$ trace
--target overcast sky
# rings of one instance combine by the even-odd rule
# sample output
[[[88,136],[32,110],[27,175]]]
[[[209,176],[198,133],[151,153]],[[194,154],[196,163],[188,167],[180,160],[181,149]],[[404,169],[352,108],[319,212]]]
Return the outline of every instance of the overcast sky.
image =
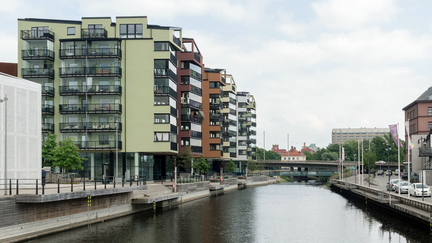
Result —
[[[401,137],[404,133],[403,129],[404,115],[401,109],[416,99],[431,85],[432,65],[432,16],[430,12],[432,1],[360,0],[264,0],[222,1],[210,0],[69,0],[41,1],[19,0],[3,0],[0,9],[0,62],[17,62],[17,18],[42,18],[79,20],[83,17],[111,17],[114,22],[116,16],[147,16],[149,24],[182,27],[184,37],[194,38],[203,56],[206,67],[226,69],[234,78],[240,91],[251,91],[257,102],[257,145],[263,148],[263,130],[266,134],[265,147],[270,150],[272,144],[279,144],[282,149],[287,147],[287,133],[290,137],[290,145],[299,148],[303,143],[326,147],[331,141],[331,130],[335,128],[386,127],[390,124],[400,123]]]

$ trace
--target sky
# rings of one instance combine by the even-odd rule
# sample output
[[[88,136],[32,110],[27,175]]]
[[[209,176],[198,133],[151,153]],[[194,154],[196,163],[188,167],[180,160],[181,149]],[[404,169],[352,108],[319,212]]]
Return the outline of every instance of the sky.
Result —
[[[432,67],[432,16],[430,12],[432,1],[423,0],[413,1],[391,0],[241,0],[234,1],[226,0],[99,0],[51,1],[12,0],[2,2],[0,9],[0,62],[17,62],[17,47],[18,39],[17,18],[39,18],[79,20],[83,17],[111,17],[114,22],[116,16],[147,16],[149,24],[179,27],[183,29],[183,37],[194,38],[203,56],[206,67],[226,69],[233,76],[239,91],[249,91],[255,98],[257,105],[257,146],[270,149],[273,144],[279,144],[281,148],[286,148],[289,133],[289,145],[299,148],[305,143],[325,147],[331,142],[331,132],[333,128],[386,127],[391,124],[400,123],[400,133],[403,138],[404,115],[402,108],[412,102],[431,86]]]

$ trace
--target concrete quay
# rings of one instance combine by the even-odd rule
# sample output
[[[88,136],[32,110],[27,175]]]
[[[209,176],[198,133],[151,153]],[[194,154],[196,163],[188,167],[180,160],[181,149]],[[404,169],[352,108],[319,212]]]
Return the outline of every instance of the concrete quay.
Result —
[[[225,192],[251,186],[265,185],[276,183],[276,178],[264,176],[250,177],[246,180],[239,180],[235,178],[226,179],[221,182],[211,183],[207,181],[202,182],[178,184],[174,193],[173,182],[167,181],[162,183],[149,183],[142,185],[114,188],[97,188],[97,190],[76,190],[72,192],[56,193],[56,190],[46,190],[44,195],[34,195],[20,193],[16,195],[0,196],[0,242],[17,242],[37,238],[46,235],[92,224],[152,209],[169,207],[206,197],[221,195]],[[212,193],[211,188],[219,188],[216,195]]]
[[[331,180],[332,189],[341,193],[359,198],[365,201],[365,203],[371,203],[391,212],[396,213],[426,226],[430,226],[432,223],[432,204],[430,200],[422,201],[422,197],[418,198],[409,197],[405,194],[399,195],[398,193],[386,191],[385,187],[387,178],[375,178],[370,185],[367,181],[363,180],[363,185],[361,185],[361,180],[357,179],[357,183],[354,182],[355,178],[351,177],[344,180]]]

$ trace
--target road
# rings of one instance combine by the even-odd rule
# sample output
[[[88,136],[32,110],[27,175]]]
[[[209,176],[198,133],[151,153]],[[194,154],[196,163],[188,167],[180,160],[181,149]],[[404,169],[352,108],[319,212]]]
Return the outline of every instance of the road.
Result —
[[[387,192],[386,186],[389,180],[388,176],[376,176],[370,185],[371,188],[373,188],[381,190]],[[344,178],[344,182],[345,181],[352,183],[355,183],[355,176],[350,176],[352,177]],[[432,203],[432,198],[430,197],[424,197],[424,201],[430,203]],[[422,201],[422,196],[415,198],[411,196],[410,196],[411,199]],[[360,184],[360,175],[357,175],[357,184]],[[365,179],[363,182],[363,186],[368,186],[368,183]],[[398,176],[392,175],[390,179],[398,179]],[[393,191],[391,193],[395,195],[399,194]],[[402,194],[402,196],[407,197],[409,196],[406,194]],[[364,175],[366,179],[366,177],[368,175]]]

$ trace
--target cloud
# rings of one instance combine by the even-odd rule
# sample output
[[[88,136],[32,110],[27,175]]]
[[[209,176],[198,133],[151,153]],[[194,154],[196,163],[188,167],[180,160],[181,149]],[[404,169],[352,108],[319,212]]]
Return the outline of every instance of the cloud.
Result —
[[[2,31],[0,31],[0,37],[1,35],[0,42],[0,54],[1,52],[0,58],[0,62],[12,62],[17,63],[18,59],[17,50],[18,50],[17,39],[17,35],[14,33]]]
[[[359,1],[355,0],[329,0],[312,3],[312,7],[316,11],[317,17],[317,23],[331,29],[353,29],[361,27],[367,24],[376,24],[382,22],[389,22],[399,11],[395,4],[395,0],[382,0],[378,1],[374,0],[363,0]]]

